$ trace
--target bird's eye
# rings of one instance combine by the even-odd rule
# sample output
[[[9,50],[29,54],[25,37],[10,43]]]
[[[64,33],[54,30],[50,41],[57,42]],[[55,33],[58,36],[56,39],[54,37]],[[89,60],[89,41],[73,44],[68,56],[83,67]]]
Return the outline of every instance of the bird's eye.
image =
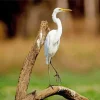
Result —
[[[61,8],[58,9],[61,10]]]

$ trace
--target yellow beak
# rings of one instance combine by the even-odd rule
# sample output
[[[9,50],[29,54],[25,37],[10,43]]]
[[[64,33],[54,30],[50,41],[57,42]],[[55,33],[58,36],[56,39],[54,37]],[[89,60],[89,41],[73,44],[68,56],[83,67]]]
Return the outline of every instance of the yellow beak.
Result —
[[[61,8],[62,11],[68,11],[66,12],[71,11],[73,10],[69,9],[65,9]]]

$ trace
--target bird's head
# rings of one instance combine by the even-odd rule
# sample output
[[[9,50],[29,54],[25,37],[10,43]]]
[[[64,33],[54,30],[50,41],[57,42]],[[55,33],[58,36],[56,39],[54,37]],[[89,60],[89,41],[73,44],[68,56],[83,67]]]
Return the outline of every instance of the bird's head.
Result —
[[[71,9],[67,9],[61,8],[55,8],[54,11],[55,13],[62,12],[66,12],[73,11]]]

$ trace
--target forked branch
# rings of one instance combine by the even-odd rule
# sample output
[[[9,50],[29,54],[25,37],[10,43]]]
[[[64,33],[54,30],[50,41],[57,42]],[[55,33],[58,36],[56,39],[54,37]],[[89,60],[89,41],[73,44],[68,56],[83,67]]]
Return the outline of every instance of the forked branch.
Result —
[[[30,78],[31,72],[32,74],[32,69],[35,63],[37,57],[39,53],[41,48],[44,43],[46,36],[49,31],[48,22],[46,21],[42,21],[41,23],[39,32],[35,41],[33,45],[31,50],[26,58],[24,63],[20,74],[17,88],[16,93],[15,100],[42,100],[50,96],[54,95],[58,95],[62,96],[67,99],[70,100],[88,100],[88,99],[80,95],[74,91],[70,89],[66,88],[62,86],[53,86],[51,87],[53,88],[49,87],[46,89],[40,92],[34,91],[32,93],[28,94],[27,93],[28,86]]]

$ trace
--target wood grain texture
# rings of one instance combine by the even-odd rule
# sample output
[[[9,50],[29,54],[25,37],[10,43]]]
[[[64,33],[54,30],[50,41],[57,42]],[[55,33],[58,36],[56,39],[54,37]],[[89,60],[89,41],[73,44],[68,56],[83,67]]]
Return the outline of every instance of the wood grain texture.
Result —
[[[35,63],[37,57],[39,53],[41,48],[44,43],[46,36],[49,30],[48,27],[48,22],[46,21],[42,21],[41,23],[39,32],[33,45],[28,55],[25,60],[20,74],[17,88],[16,93],[15,100],[23,100],[21,99],[25,98],[29,82],[31,73],[32,73],[32,69]],[[42,33],[42,38],[41,36]]]
[[[43,91],[40,92],[36,91],[31,92],[33,93],[28,94],[26,98],[22,100],[42,100],[46,98],[54,95],[58,95],[62,96],[67,99],[70,100],[89,100],[89,99],[83,96],[82,96],[75,91],[65,87],[61,86],[53,86],[51,87],[53,88],[49,87],[48,88],[43,90]]]

